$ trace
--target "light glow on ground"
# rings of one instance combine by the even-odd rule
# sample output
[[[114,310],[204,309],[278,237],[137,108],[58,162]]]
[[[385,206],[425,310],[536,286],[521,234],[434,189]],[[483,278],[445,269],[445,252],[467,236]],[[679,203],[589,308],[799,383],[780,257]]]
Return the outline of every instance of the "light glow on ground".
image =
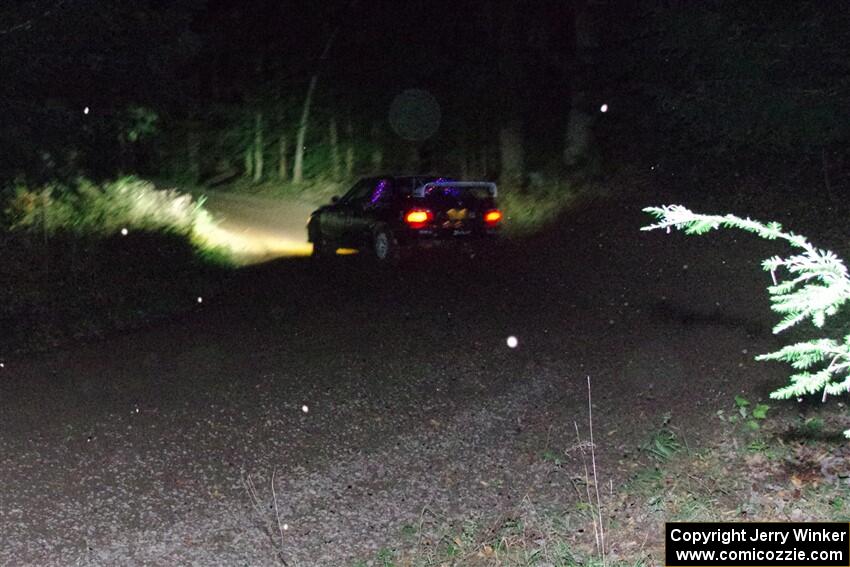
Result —
[[[202,218],[195,226],[195,235],[205,247],[219,249],[230,257],[236,265],[258,264],[279,258],[292,257],[303,257],[311,255],[313,247],[307,240],[306,221],[316,206],[296,201],[242,194],[210,192],[204,207],[210,212],[210,217]],[[337,251],[337,255],[349,255],[359,253],[354,249],[342,248]]]
[[[284,257],[298,257],[309,256],[312,252],[312,246],[307,240],[305,221],[314,207],[302,203],[249,195],[209,192],[205,206],[213,217],[208,221],[195,225],[196,234],[207,247],[219,248],[230,256],[237,265],[256,264]]]
[[[282,236],[276,233],[265,232],[257,229],[244,229],[237,231],[222,226],[212,225],[197,228],[197,233],[208,246],[215,248],[220,248],[229,253],[237,264],[247,265],[259,263],[282,257],[309,256],[312,252],[312,245],[305,241],[300,241]]]
[[[238,265],[248,265],[260,263],[283,257],[305,257],[311,255],[313,247],[311,243],[286,237],[276,233],[271,233],[255,229],[246,229],[236,232],[223,227],[210,224],[202,228],[196,226],[196,233],[207,246],[214,248],[219,248],[227,252]],[[337,250],[337,255],[349,255],[358,254],[358,249],[341,248]]]

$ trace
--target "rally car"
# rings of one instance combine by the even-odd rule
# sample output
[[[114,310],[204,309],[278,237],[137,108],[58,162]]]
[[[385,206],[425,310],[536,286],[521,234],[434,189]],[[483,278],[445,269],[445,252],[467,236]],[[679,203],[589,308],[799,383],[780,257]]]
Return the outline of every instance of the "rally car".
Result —
[[[383,264],[399,259],[402,253],[416,248],[464,242],[481,242],[495,237],[499,232],[503,216],[496,203],[497,187],[494,183],[482,181],[460,181],[430,176],[379,176],[361,179],[341,198],[334,197],[329,205],[324,206],[312,213],[308,222],[308,239],[313,245],[313,256],[319,258],[333,256],[340,248],[355,249]]]

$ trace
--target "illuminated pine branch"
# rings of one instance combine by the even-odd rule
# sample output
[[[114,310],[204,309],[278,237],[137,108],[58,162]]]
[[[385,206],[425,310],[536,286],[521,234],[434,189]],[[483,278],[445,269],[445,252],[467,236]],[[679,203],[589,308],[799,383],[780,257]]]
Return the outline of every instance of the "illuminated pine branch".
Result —
[[[772,330],[777,334],[808,319],[816,327],[823,327],[827,317],[835,315],[850,298],[850,277],[843,261],[831,251],[816,248],[805,237],[783,230],[779,222],[764,223],[731,215],[707,215],[695,213],[679,204],[659,207],[649,207],[643,210],[659,220],[641,230],[676,229],[689,234],[701,235],[718,228],[734,228],[743,230],[769,240],[783,239],[801,252],[787,257],[774,256],[763,261],[762,267],[771,273],[773,284],[767,288],[771,301],[771,309],[781,315],[782,319]],[[785,399],[820,393],[825,401],[826,395],[838,395],[850,391],[850,335],[841,342],[825,338],[789,345],[775,352],[759,356],[756,360],[770,360],[787,362],[798,372],[789,377],[790,384],[771,393],[773,399]],[[779,273],[785,273],[788,278],[780,282]],[[850,439],[850,429],[844,433]]]

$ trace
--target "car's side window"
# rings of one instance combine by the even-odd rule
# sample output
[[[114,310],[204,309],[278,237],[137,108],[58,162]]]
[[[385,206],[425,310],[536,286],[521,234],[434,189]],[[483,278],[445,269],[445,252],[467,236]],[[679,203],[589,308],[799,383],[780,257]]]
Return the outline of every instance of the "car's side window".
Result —
[[[392,201],[394,189],[392,178],[368,178],[360,181],[350,190],[343,197],[341,202],[348,206],[356,208],[376,207],[388,204]]]
[[[392,180],[384,178],[375,180],[368,198],[368,202],[364,205],[374,207],[390,203],[393,195],[393,191]]]
[[[394,179],[393,197],[400,199],[410,196],[415,183],[415,179],[407,178]]]
[[[352,205],[359,204],[370,195],[373,189],[375,181],[374,179],[363,179],[358,182],[345,194],[341,200],[343,203]]]

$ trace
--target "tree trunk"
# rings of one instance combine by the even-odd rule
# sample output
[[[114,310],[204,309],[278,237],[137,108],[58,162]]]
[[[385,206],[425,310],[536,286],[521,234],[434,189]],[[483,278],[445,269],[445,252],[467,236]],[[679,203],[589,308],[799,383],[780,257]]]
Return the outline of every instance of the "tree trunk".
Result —
[[[469,149],[468,145],[464,144],[461,149],[459,158],[460,162],[459,167],[462,179],[469,179],[470,174],[469,153]]]
[[[564,164],[571,168],[581,164],[587,156],[590,143],[590,130],[592,119],[582,108],[583,96],[578,93],[573,99],[569,113],[568,120],[563,157]]]
[[[337,126],[335,118],[331,118],[329,126],[329,139],[331,154],[333,180],[338,182],[341,178],[342,170],[341,158],[339,148],[339,143]]]
[[[127,174],[128,169],[127,166],[127,142],[123,138],[123,136],[120,136],[118,142],[118,152],[119,174],[122,177]]]
[[[591,141],[591,134],[592,116],[587,112],[586,93],[582,78],[578,72],[571,73],[568,101],[570,105],[564,142],[563,159],[565,165],[572,167],[579,165],[587,159]],[[581,0],[572,4],[571,24],[573,28],[572,63],[574,70],[586,67],[588,62],[588,53],[593,49],[595,42],[593,23],[589,15],[587,3]]]
[[[195,184],[199,181],[200,175],[200,137],[194,125],[190,125],[187,134],[187,170],[192,183]]]
[[[346,149],[345,160],[346,176],[350,179],[353,177],[355,164],[354,133],[353,124],[349,118],[346,129],[348,141]]]
[[[498,134],[500,183],[510,187],[520,187],[524,179],[525,158],[523,143],[523,119],[528,101],[525,92],[528,75],[527,57],[523,55],[525,46],[524,13],[515,3],[506,2],[497,14],[499,19],[497,61],[499,104],[499,111],[502,117]]]
[[[255,116],[255,124],[254,135],[253,152],[254,156],[253,161],[253,175],[252,179],[254,183],[258,183],[262,181],[264,164],[263,145],[263,115],[261,111],[258,111]]]
[[[382,172],[383,164],[383,154],[382,149],[377,145],[373,150],[371,155],[372,169],[373,173],[377,174]]]
[[[522,185],[524,178],[524,151],[522,135],[522,123],[518,120],[512,120],[508,124],[501,128],[499,133],[500,155],[500,183],[506,186],[518,187]]]
[[[288,170],[287,147],[287,139],[285,134],[281,134],[279,141],[279,150],[278,173],[279,180],[284,182],[287,181],[289,172]]]
[[[421,173],[422,158],[418,144],[415,142],[408,142],[408,154],[406,162],[406,168],[408,173],[415,174]],[[376,149],[376,153],[380,151]]]
[[[378,124],[373,124],[371,135],[371,139],[373,146],[371,157],[372,172],[376,174],[381,173],[383,165],[383,154],[379,136],[380,128]],[[414,146],[415,158],[416,163],[418,167],[418,151]]]
[[[303,181],[303,164],[306,136],[309,117],[312,100],[319,76],[320,69],[317,69],[310,80],[304,103],[297,133],[293,171],[293,182],[300,183]],[[326,60],[340,28],[339,24],[334,30],[330,36],[319,59],[319,66]],[[357,0],[350,0],[347,10],[352,8],[356,4]]]
[[[253,147],[250,143],[246,148],[244,154],[244,177],[248,178],[252,177],[253,171],[253,160],[254,156]]]
[[[303,161],[304,157],[306,136],[312,100],[318,79],[318,74],[314,74],[311,78],[303,106],[296,137],[296,141],[293,172],[293,183],[303,183]]]

